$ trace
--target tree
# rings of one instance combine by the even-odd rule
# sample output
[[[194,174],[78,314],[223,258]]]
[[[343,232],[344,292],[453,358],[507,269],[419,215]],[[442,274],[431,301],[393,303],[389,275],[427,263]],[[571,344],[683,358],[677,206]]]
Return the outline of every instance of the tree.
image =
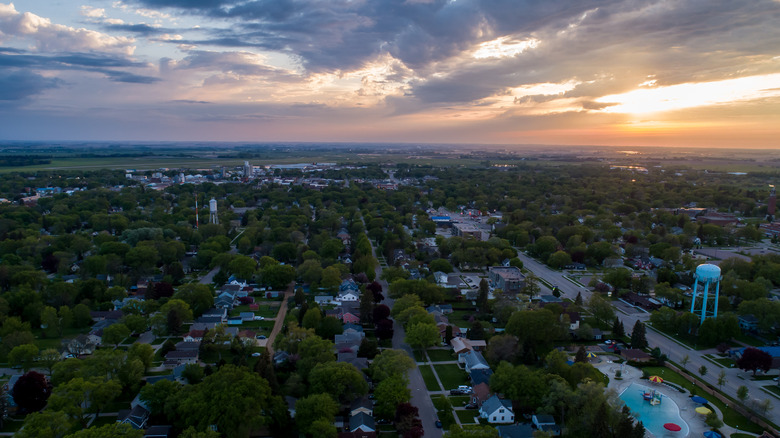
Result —
[[[112,423],[97,427],[89,427],[91,428],[81,430],[73,434],[67,436],[66,438],[100,438],[109,437],[132,438],[142,438],[144,435],[144,431],[135,429],[130,424],[116,423]]]
[[[484,277],[480,280],[477,301],[477,306],[481,312],[488,312],[488,302],[489,286],[487,281]]]
[[[129,336],[131,332],[128,327],[121,323],[115,323],[103,329],[103,336],[102,338],[104,342],[110,344],[114,344],[116,348],[121,341],[125,339]]]
[[[436,272],[438,271],[443,272],[448,274],[453,272],[453,268],[451,264],[447,260],[443,259],[435,259],[430,262],[429,267],[430,272]]]
[[[425,323],[417,323],[412,325],[407,329],[405,341],[410,345],[425,350],[429,347],[436,345],[440,340],[440,336],[438,328],[434,325]]]
[[[49,404],[52,409],[63,411],[73,420],[78,422],[83,428],[87,427],[90,413],[98,414],[103,408],[121,393],[122,386],[114,380],[106,380],[99,378],[91,378],[87,380],[77,377],[56,387],[51,396]]]
[[[12,391],[13,400],[22,411],[27,413],[39,411],[45,407],[52,391],[50,384],[43,375],[35,371],[29,371],[18,379]]]
[[[173,409],[176,403],[176,396],[182,388],[181,384],[177,382],[168,380],[161,380],[153,384],[148,384],[141,388],[139,395],[140,400],[146,404],[152,416],[162,416],[168,413],[174,414]]]
[[[397,406],[394,419],[396,430],[399,433],[405,438],[419,438],[423,436],[423,432],[421,420],[419,418],[419,409],[409,403],[402,403]]]
[[[295,408],[295,420],[301,431],[308,435],[317,437],[321,427],[317,422],[324,419],[328,424],[332,424],[339,407],[338,403],[328,394],[313,394],[307,397],[299,399],[296,403]]]
[[[374,307],[373,312],[373,322],[377,322],[387,318],[392,314],[390,309],[387,305],[381,304]]]
[[[257,264],[253,258],[242,255],[237,255],[228,263],[228,271],[232,274],[241,279],[250,279],[255,275]]]
[[[319,308],[315,307],[314,308],[308,309],[304,315],[302,321],[302,327],[309,329],[316,329],[319,325],[321,321],[322,317]]]
[[[80,328],[88,326],[92,320],[89,307],[82,303],[75,306],[73,310],[73,318],[75,327]]]
[[[368,358],[370,360],[374,358],[379,352],[378,348],[378,344],[376,340],[371,340],[364,337],[361,341],[361,343],[357,353],[358,357]]]
[[[516,337],[506,334],[493,336],[490,340],[487,350],[484,357],[492,364],[497,364],[504,360],[512,363],[516,360],[518,353],[518,342]]]
[[[337,318],[332,316],[325,316],[321,321],[319,325],[316,329],[316,334],[324,339],[332,339],[336,335],[343,333],[343,325],[341,321]]]
[[[361,323],[365,324],[369,324],[373,323],[373,311],[375,307],[374,294],[367,290],[361,294],[360,301],[360,315]]]
[[[725,383],[727,381],[726,374],[725,370],[721,370],[718,375],[718,378],[717,383],[720,389],[722,390],[722,387]]]
[[[62,333],[60,319],[55,308],[50,306],[45,306],[41,314],[41,326],[46,337],[61,336]]]
[[[615,317],[612,328],[612,336],[615,338],[623,338],[625,335],[625,331],[624,326],[621,320],[617,317]]]
[[[706,366],[702,365],[698,370],[701,376],[703,377],[707,374],[708,370]]]
[[[301,376],[307,379],[311,370],[318,364],[335,361],[335,356],[333,352],[334,346],[332,341],[323,339],[315,335],[305,339],[298,344],[298,354],[300,358],[297,362],[296,366]]]
[[[26,417],[22,428],[14,434],[14,437],[23,438],[58,438],[64,436],[71,428],[70,420],[64,412],[48,409],[44,411],[32,413]]]
[[[539,294],[541,290],[539,285],[538,278],[530,271],[526,276],[522,288],[519,292],[532,298]]]
[[[181,300],[188,304],[194,316],[198,316],[213,306],[214,298],[213,294],[207,285],[198,283],[189,283],[178,287],[178,288],[173,297],[175,299]]]
[[[141,315],[129,314],[124,316],[123,316],[120,322],[126,326],[132,334],[139,334],[147,331],[148,327],[148,323],[147,318]]]
[[[578,293],[575,299],[575,305],[580,306],[584,305],[583,304],[583,300],[582,297],[581,292],[578,291]]]
[[[572,258],[567,252],[563,251],[557,251],[549,256],[547,260],[547,264],[551,267],[555,269],[560,269],[572,263]]]
[[[720,419],[715,411],[710,411],[705,418],[705,424],[709,427],[713,429],[717,429],[723,426],[724,424]]]
[[[178,397],[179,402],[176,408],[177,417],[180,424],[194,427],[198,430],[204,430],[211,425],[216,425],[218,431],[226,436],[236,437],[249,436],[250,431],[274,421],[283,402],[280,398],[272,396],[270,388],[267,381],[251,371],[228,364],[221,367],[215,372],[204,379],[200,384],[185,386]]]
[[[290,265],[285,265],[278,264],[274,265],[269,265],[262,270],[261,277],[264,283],[277,290],[286,288],[288,284],[295,280],[296,275],[297,275],[294,267]]]
[[[423,303],[419,296],[412,294],[407,294],[396,299],[393,305],[391,315],[396,318],[405,310],[412,307],[423,307]]]
[[[368,385],[362,373],[352,364],[341,362],[329,362],[316,365],[312,370],[309,376],[310,388],[310,393],[327,393],[341,403],[348,403],[355,399],[368,393]]]
[[[197,364],[187,364],[183,369],[181,374],[182,378],[186,379],[188,384],[198,384],[203,380],[204,376],[204,372],[202,367]]]
[[[329,266],[323,270],[322,275],[321,286],[326,289],[335,290],[341,283],[341,272],[337,268],[333,266]]]
[[[632,348],[642,349],[647,347],[648,343],[646,337],[646,330],[645,326],[641,321],[637,320],[632,330],[631,339],[631,344]]]
[[[38,347],[33,344],[23,344],[25,345],[20,345],[13,348],[8,355],[8,362],[13,367],[21,367],[26,372],[32,367],[38,355],[39,351]]]
[[[38,357],[38,361],[40,365],[48,370],[50,376],[51,376],[53,367],[57,363],[62,360],[62,356],[56,349],[51,348],[42,350]]]
[[[690,362],[690,357],[686,354],[680,361],[681,366],[682,364],[683,369],[686,369],[687,364]]]
[[[584,347],[580,346],[575,356],[575,362],[582,363],[587,363],[587,353]]]
[[[758,370],[766,372],[772,367],[772,356],[764,351],[752,347],[748,347],[743,350],[741,357],[737,359],[736,366],[741,369],[747,371],[752,371],[754,377]]]
[[[394,375],[383,380],[377,385],[374,393],[375,397],[374,413],[378,418],[390,419],[394,414],[397,406],[401,403],[408,402],[411,398],[411,393],[408,387],[408,381],[406,377],[401,375]]]
[[[745,386],[743,385],[738,388],[737,393],[737,397],[742,401],[743,405],[749,394],[749,389]]]
[[[587,308],[600,324],[608,327],[609,322],[615,319],[614,307],[598,293],[593,293],[589,299],[588,298]]]
[[[408,371],[414,368],[416,365],[413,359],[403,350],[391,349],[385,349],[375,357],[370,366],[371,375],[374,381],[380,382],[394,376],[397,376],[406,378]]]

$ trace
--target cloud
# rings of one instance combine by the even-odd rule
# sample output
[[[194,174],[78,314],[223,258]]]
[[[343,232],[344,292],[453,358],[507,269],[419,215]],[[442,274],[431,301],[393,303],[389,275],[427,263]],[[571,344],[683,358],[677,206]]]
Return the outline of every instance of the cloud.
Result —
[[[61,81],[53,78],[47,78],[28,70],[17,70],[13,71],[0,71],[0,101],[19,101],[38,94],[42,93],[44,90],[57,87]]]

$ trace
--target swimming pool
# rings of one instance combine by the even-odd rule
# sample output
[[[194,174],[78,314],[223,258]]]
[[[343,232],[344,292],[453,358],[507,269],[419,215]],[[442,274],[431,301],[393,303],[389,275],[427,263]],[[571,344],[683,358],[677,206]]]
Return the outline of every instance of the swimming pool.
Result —
[[[659,392],[654,388],[633,383],[620,394],[620,397],[640,421],[642,421],[647,431],[658,437],[686,437],[689,433],[689,428],[687,424],[681,417],[679,413],[679,408],[673,400]],[[643,398],[643,394],[647,391],[651,392],[655,389],[656,393],[661,395],[661,403],[652,405]],[[682,429],[678,432],[671,432],[662,427],[666,423],[677,423]]]

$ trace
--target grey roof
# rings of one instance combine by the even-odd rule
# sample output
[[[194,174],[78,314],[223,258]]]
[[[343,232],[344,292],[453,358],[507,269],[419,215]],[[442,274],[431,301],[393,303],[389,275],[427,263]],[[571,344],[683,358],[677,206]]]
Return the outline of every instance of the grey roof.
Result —
[[[498,433],[499,437],[504,438],[533,438],[534,428],[529,424],[516,424],[514,425],[509,425],[497,426]]]
[[[480,352],[474,351],[470,351],[463,354],[464,360],[467,367],[471,369],[479,365],[489,368],[489,366],[487,362]]]
[[[469,373],[472,385],[473,386],[477,385],[481,383],[485,383],[489,384],[490,376],[494,373],[489,369],[477,369],[473,370]]]
[[[364,397],[357,398],[351,403],[350,408],[350,412],[360,408],[364,408],[369,410],[373,410],[373,401],[366,396],[362,396]]]
[[[360,412],[350,417],[349,422],[349,430],[354,431],[363,426],[370,428],[371,430],[375,430],[375,422],[373,417],[368,415],[364,412]]]
[[[157,425],[149,427],[145,432],[144,438],[166,438],[170,436],[171,432],[172,426],[166,425]]]
[[[487,413],[488,415],[493,413],[502,407],[507,408],[511,413],[512,409],[512,404],[510,400],[505,400],[499,399],[497,395],[494,395],[484,402],[481,408],[481,411]]]

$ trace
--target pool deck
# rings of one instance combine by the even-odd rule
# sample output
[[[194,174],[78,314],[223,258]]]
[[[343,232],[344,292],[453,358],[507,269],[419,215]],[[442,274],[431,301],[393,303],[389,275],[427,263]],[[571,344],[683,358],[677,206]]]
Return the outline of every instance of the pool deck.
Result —
[[[676,388],[663,384],[655,384],[642,379],[642,370],[626,365],[616,364],[606,360],[601,360],[591,364],[610,378],[608,388],[620,394],[633,383],[639,384],[660,390],[664,395],[674,400],[680,410],[679,414],[689,426],[689,435],[683,435],[678,432],[669,432],[658,438],[675,437],[702,437],[704,432],[710,430],[704,422],[704,416],[696,413],[694,409],[700,405],[691,401],[689,391],[681,392]],[[743,432],[725,425],[720,429],[727,437],[736,432]],[[615,380],[615,374],[616,370],[622,370],[622,380]],[[716,406],[709,404],[712,409],[716,411],[722,420],[722,414]],[[653,436],[648,430],[645,436]]]

